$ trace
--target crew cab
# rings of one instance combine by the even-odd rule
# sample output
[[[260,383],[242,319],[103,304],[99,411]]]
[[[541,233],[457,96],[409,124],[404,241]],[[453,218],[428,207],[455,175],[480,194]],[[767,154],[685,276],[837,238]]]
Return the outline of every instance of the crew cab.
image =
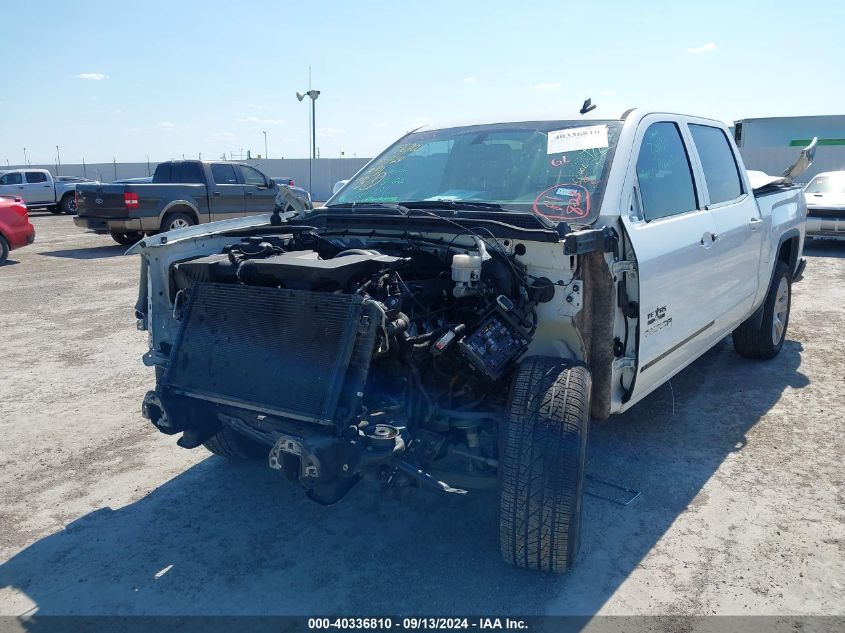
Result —
[[[837,239],[845,239],[845,171],[835,171],[819,173],[805,186],[804,191],[807,202],[808,214],[806,232],[808,237],[814,238]]]
[[[156,167],[151,183],[135,183],[82,185],[77,188],[77,209],[76,225],[102,234],[109,233],[117,243],[126,245],[133,244],[145,235],[226,219],[238,218],[257,213],[268,213],[274,209],[277,195],[284,192],[277,183],[252,166],[241,163],[185,160],[161,163]]]
[[[75,189],[79,184],[92,181],[80,178],[54,178],[48,170],[42,169],[15,169],[17,170],[0,171],[0,195],[17,196],[21,198],[29,208],[45,207],[55,214],[61,213],[74,214],[76,209],[74,193]]]
[[[324,504],[335,503],[362,478],[387,487],[420,486],[459,496],[480,488],[499,487],[499,525],[478,528],[498,532],[502,558],[523,568],[559,572],[575,563],[579,545],[586,445],[590,424],[631,408],[729,334],[739,355],[764,360],[778,355],[787,334],[792,283],[801,278],[806,209],[802,190],[785,177],[768,179],[755,190],[725,125],[700,117],[632,110],[615,120],[580,119],[496,123],[418,130],[399,139],[340,188],[323,207],[282,218],[281,213],[190,228],[145,239],[128,251],[142,255],[137,325],[150,334],[144,363],[155,368],[156,385],[143,399],[142,414],[184,448],[204,447],[225,457],[263,459]],[[788,173],[796,176],[813,158],[807,149]]]

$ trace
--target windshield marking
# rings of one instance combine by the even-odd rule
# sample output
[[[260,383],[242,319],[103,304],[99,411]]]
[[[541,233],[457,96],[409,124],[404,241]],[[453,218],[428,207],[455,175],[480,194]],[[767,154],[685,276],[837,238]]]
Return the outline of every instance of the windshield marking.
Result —
[[[608,125],[595,125],[557,130],[548,132],[547,154],[558,154],[573,151],[605,148],[609,147]]]

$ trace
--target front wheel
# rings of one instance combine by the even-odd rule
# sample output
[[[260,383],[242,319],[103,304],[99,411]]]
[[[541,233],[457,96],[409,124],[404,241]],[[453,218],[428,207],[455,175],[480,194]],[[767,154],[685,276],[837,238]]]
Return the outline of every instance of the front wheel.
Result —
[[[500,550],[504,560],[519,567],[540,571],[563,572],[574,564],[579,547],[586,446],[589,427],[591,377],[588,368],[556,358],[528,357],[520,365],[512,382],[508,408],[500,440]]]
[[[765,301],[758,311],[731,333],[735,349],[742,356],[755,359],[771,359],[779,353],[784,343],[791,307],[791,287],[792,277],[790,269],[784,261],[778,261]]]
[[[113,240],[119,244],[125,246],[130,246],[141,240],[143,237],[143,233],[134,231],[128,232],[111,232],[110,234]]]

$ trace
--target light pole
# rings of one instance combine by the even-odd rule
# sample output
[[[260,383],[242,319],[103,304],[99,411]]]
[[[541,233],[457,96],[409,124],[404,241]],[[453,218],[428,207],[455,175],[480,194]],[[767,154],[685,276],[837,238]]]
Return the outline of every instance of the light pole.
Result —
[[[309,158],[309,192],[312,188],[312,161],[316,156],[316,132],[315,109],[315,103],[320,94],[319,90],[310,89],[304,93],[296,92],[297,99],[301,102],[307,96],[311,98],[311,154]]]
[[[265,152],[264,157],[266,159],[268,158],[267,139],[267,133],[266,131],[262,131],[262,132],[264,136]]]
[[[24,154],[24,165],[28,165],[28,161],[27,156],[26,149],[24,146],[23,150]]]
[[[61,164],[60,157],[60,152],[59,147],[60,146],[56,145],[57,153],[57,163],[56,174],[58,177],[59,173],[59,168]]]

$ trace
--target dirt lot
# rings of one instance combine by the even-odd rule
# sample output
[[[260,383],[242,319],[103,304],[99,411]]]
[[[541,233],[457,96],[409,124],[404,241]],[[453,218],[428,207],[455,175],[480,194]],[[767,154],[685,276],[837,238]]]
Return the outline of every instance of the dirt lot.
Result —
[[[147,335],[135,330],[133,316],[138,264],[107,238],[80,232],[68,217],[35,212],[36,245],[13,253],[0,275],[0,614],[385,614],[394,612],[452,614],[841,614],[845,609],[845,490],[843,486],[845,281],[845,243],[809,246],[806,279],[796,287],[788,339],[780,356],[772,362],[752,362],[736,356],[728,339],[627,414],[593,426],[588,472],[643,492],[627,508],[587,496],[580,564],[568,575],[554,577],[520,571],[499,563],[495,494],[473,494],[460,500],[423,491],[410,500],[384,499],[374,485],[360,485],[335,507],[319,507],[263,464],[233,464],[199,450],[185,451],[142,419],[138,407],[154,376],[140,361]]]

